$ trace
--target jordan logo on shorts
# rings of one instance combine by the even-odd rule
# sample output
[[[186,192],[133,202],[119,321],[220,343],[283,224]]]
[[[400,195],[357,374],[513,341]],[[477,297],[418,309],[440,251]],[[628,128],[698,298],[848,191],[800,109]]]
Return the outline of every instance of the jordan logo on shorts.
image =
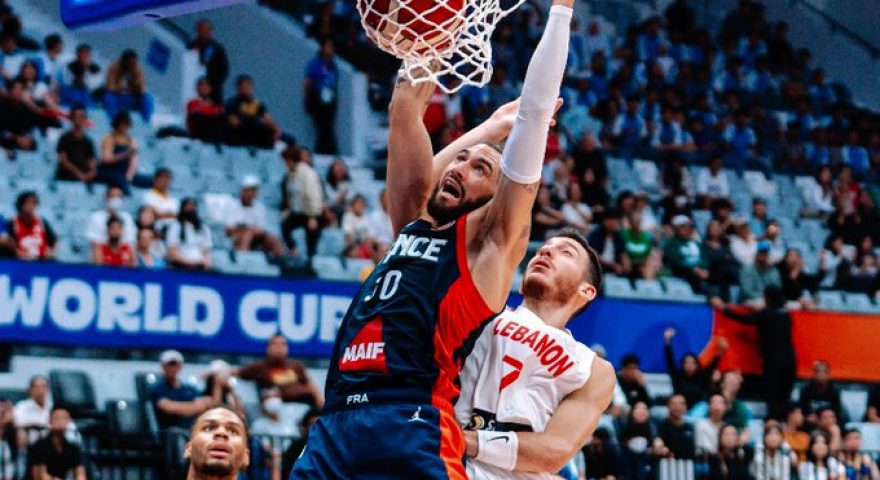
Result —
[[[420,415],[421,410],[421,406],[418,406],[417,409],[408,421],[408,422],[412,423],[414,422],[418,422],[429,423],[421,418]]]

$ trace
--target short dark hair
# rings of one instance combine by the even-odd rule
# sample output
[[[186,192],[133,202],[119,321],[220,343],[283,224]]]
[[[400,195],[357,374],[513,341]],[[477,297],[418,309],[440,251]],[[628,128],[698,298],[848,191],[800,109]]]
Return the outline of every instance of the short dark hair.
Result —
[[[113,116],[112,120],[111,125],[113,129],[118,129],[120,125],[125,124],[132,126],[132,120],[130,115],[127,110],[122,110]]]
[[[16,210],[20,212],[25,204],[28,200],[33,199],[38,202],[39,200],[37,194],[33,191],[29,190],[21,193],[17,196],[15,204]]]
[[[630,365],[640,366],[640,359],[636,354],[632,353],[626,353],[622,358],[621,363],[621,367],[624,368]]]
[[[88,44],[78,44],[76,48],[76,53],[79,54],[79,53],[88,51],[89,53],[92,49],[92,47]]]
[[[248,438],[249,434],[248,423],[245,417],[240,413],[234,409],[229,406],[225,405],[219,405],[209,409],[195,417],[191,429],[190,434],[192,434],[199,420],[204,416],[210,412],[218,410],[224,410],[232,413],[242,422],[244,430],[244,436]]]
[[[110,215],[107,220],[106,226],[107,225],[108,229],[112,224],[117,223],[121,225],[123,223],[121,218],[118,216],[114,215]]]
[[[87,109],[84,104],[80,103],[74,103],[70,108],[70,115],[72,116],[74,112],[80,111],[84,111],[87,115]]]
[[[786,419],[790,415],[797,410],[801,410],[802,412],[802,408],[800,404],[795,402],[790,402],[786,407],[785,411],[785,415]]]
[[[842,435],[842,439],[853,433],[857,434],[861,437],[861,432],[859,429],[855,428],[847,428],[843,431]]]
[[[815,414],[816,413],[817,417],[821,417],[821,415],[827,411],[830,411],[836,415],[836,411],[829,405],[824,405],[817,409],[816,410]]]
[[[51,408],[50,413],[50,419],[56,412],[60,411],[64,411],[70,415],[70,411],[65,407],[60,405],[55,405]]]
[[[45,37],[44,41],[44,45],[46,50],[50,50],[62,43],[62,39],[60,35],[56,33],[54,33]]]
[[[251,76],[246,74],[241,74],[243,75],[239,75],[236,79],[236,85],[239,86],[244,82],[248,82],[253,83],[253,80]]]
[[[281,155],[284,160],[290,160],[297,163],[301,160],[301,152],[299,147],[291,145],[288,145],[281,153]]]
[[[155,170],[153,177],[154,179],[158,177],[163,175],[167,176],[172,177],[172,173],[169,169],[162,167],[164,168],[159,168]]]

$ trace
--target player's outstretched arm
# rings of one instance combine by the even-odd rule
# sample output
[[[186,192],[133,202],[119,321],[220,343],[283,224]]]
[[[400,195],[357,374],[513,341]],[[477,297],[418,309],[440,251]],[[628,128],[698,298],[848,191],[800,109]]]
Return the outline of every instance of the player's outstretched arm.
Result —
[[[465,432],[468,445],[468,456],[506,470],[516,471],[556,473],[574,457],[597,427],[603,413],[610,404],[616,383],[615,371],[609,362],[596,358],[592,363],[590,380],[579,389],[567,396],[560,404],[551,418],[544,432],[524,432],[520,433],[483,431],[477,432]]]
[[[432,176],[433,151],[429,134],[423,123],[423,118],[430,99],[436,87],[431,81],[414,85],[402,78],[396,84],[389,109],[389,123],[388,156],[386,180],[389,196],[395,200],[388,204],[389,214],[395,233],[400,231],[405,225],[419,218],[431,192],[434,180]]]
[[[502,302],[506,299],[508,286],[499,282],[497,264],[499,256],[506,270],[504,279],[510,275],[525,253],[531,226],[531,211],[539,186],[549,129],[555,113],[561,105],[559,95],[568,56],[572,0],[555,0],[542,37],[531,59],[523,86],[520,106],[502,157],[501,165],[502,177],[494,198],[480,222],[474,246],[479,244],[481,253],[477,259],[478,264],[484,258],[494,266],[487,270],[472,264],[474,272],[487,271],[486,278],[476,275],[475,280],[488,301],[497,296],[503,297]],[[492,291],[484,291],[487,285]]]

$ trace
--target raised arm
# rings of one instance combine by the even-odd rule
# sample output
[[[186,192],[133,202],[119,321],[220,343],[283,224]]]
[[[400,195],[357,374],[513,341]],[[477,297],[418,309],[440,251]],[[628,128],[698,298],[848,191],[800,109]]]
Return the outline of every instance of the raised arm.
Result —
[[[433,154],[430,136],[423,122],[423,117],[436,85],[429,82],[413,85],[404,79],[400,79],[395,86],[389,110],[389,124],[388,155],[386,181],[389,195],[396,200],[388,203],[388,211],[394,231],[398,232],[408,223],[419,218],[431,193],[433,177]]]
[[[494,198],[481,218],[474,216],[475,223],[479,222],[473,237],[469,238],[470,251],[478,255],[471,265],[478,286],[489,303],[505,302],[513,270],[525,254],[530,231],[532,206],[539,188],[549,129],[554,115],[560,104],[559,93],[567,61],[573,0],[554,0],[544,33],[531,59],[523,86],[519,109],[501,160],[502,176]]]
[[[574,457],[597,427],[603,413],[610,404],[616,382],[613,367],[607,361],[596,358],[593,362],[590,380],[579,389],[567,396],[560,404],[551,418],[544,432],[525,432],[521,433],[482,431],[478,432],[465,432],[468,445],[468,456],[500,468],[513,471],[540,472],[556,473]],[[505,442],[493,441],[493,437],[510,437]]]

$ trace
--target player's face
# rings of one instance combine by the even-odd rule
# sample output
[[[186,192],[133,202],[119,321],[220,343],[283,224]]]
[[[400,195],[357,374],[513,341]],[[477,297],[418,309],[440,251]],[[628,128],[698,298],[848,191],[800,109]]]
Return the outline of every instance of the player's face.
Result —
[[[436,186],[428,206],[428,212],[440,225],[453,220],[460,216],[475,210],[486,204],[494,196],[500,173],[500,154],[490,146],[481,144],[462,151],[458,155],[452,163],[447,167]]]
[[[238,416],[230,411],[222,409],[215,409],[201,416],[193,428],[190,442],[186,445],[184,456],[190,460],[193,469],[198,473],[206,477],[214,476],[219,477],[226,477],[247,467],[249,463],[249,454],[244,424]]]
[[[536,254],[529,262],[526,269],[523,281],[522,293],[529,297],[544,298],[563,303],[576,296],[582,297],[587,302],[594,300],[597,292],[594,286],[585,281],[584,274],[584,268],[590,260],[586,251],[579,243],[572,239],[564,237],[555,237],[546,241],[539,249]]]

